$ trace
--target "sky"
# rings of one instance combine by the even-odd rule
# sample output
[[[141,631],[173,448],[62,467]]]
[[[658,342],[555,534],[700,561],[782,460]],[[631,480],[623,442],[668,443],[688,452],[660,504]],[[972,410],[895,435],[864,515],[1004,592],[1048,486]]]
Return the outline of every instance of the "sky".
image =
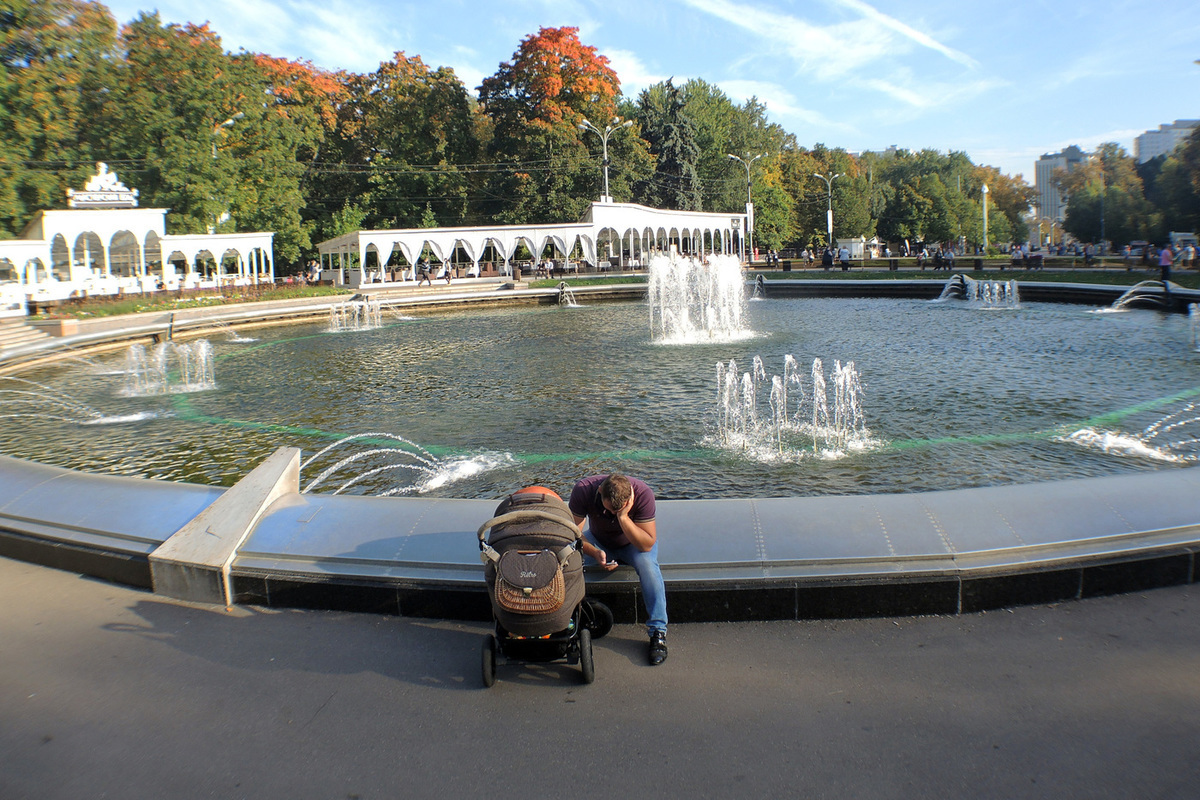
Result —
[[[1037,157],[1075,144],[1088,151],[1105,142],[1118,142],[1132,155],[1134,136],[1178,119],[1200,119],[1200,17],[1194,0],[918,0],[427,0],[125,0],[106,3],[120,24],[157,9],[163,23],[208,22],[230,52],[242,50],[313,62],[318,67],[368,73],[399,50],[434,67],[451,67],[471,92],[514,55],[522,39],[543,27],[577,26],[581,41],[607,56],[629,98],[661,80],[702,78],[739,104],[753,96],[765,104],[768,116],[808,148],[817,143],[854,152],[897,148],[965,152],[974,161],[1032,181]]]

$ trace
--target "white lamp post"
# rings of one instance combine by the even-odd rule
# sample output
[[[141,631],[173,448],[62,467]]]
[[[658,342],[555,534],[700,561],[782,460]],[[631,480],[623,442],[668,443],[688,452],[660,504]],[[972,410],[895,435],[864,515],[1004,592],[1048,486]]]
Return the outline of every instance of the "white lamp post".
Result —
[[[214,161],[217,157],[217,150],[216,145],[217,137],[223,129],[233,127],[234,124],[246,115],[242,112],[238,112],[230,118],[219,124],[214,126],[212,131],[211,138],[212,148],[211,155]],[[215,233],[216,225],[228,218],[227,212],[222,212],[222,215],[218,216],[214,225],[209,227],[208,233],[211,235]]]
[[[604,194],[600,201],[611,204],[612,199],[609,193],[609,160],[607,150],[607,143],[610,135],[616,130],[632,126],[633,120],[621,121],[620,117],[614,117],[611,123],[606,126],[603,131],[584,117],[579,126],[581,130],[589,130],[600,136],[602,141],[604,177]]]
[[[986,255],[988,247],[988,211],[987,198],[989,191],[987,184],[985,182],[981,187],[983,219],[983,243],[984,255]]]
[[[814,176],[819,178],[825,181],[827,185],[828,198],[827,217],[827,245],[832,248],[833,242],[833,223],[832,200],[832,181],[838,177],[842,177],[844,174],[833,174],[828,177],[814,172]]]
[[[747,192],[746,213],[747,217],[745,250],[744,260],[748,263],[753,257],[752,239],[753,223],[753,207],[751,193],[751,165],[766,154],[759,154],[752,157],[747,160],[733,154],[727,154],[728,158],[742,163],[746,170],[747,178]]]

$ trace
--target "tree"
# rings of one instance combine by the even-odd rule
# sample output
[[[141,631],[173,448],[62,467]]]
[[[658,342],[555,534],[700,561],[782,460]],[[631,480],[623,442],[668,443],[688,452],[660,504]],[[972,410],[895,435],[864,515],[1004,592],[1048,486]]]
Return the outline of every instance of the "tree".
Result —
[[[599,124],[614,118],[620,93],[620,82],[604,56],[578,40],[578,28],[543,28],[524,39],[510,62],[503,62],[496,74],[484,80],[480,88],[480,104],[490,121],[492,135],[487,151],[496,169],[485,189],[492,200],[483,207],[489,217],[504,222],[554,222],[579,219],[602,179],[578,126],[585,117]],[[610,142],[610,153],[620,155],[623,151],[637,160],[644,160],[644,147],[631,145],[629,131],[618,131]],[[620,180],[611,188],[615,197],[625,196],[626,181]]]
[[[9,0],[0,12],[0,222],[0,238],[17,234],[34,211],[61,205],[66,189],[80,184],[93,169],[93,157],[83,134],[91,111],[101,100],[104,72],[115,53],[116,23],[102,4],[80,0]]]
[[[1117,143],[1104,143],[1073,171],[1056,171],[1055,179],[1061,192],[1068,198],[1064,230],[1082,242],[1100,242],[1105,239],[1117,245],[1141,239],[1161,241],[1165,234],[1162,230],[1162,215],[1146,200],[1142,180],[1135,167],[1134,161]]]
[[[1163,159],[1156,184],[1157,192],[1157,205],[1163,216],[1165,227],[1172,230],[1193,231],[1200,230],[1200,129],[1196,130],[1180,148]]]
[[[696,164],[700,154],[691,121],[684,112],[683,94],[670,80],[652,90],[646,89],[639,95],[638,118],[643,136],[648,142],[650,151],[656,158],[655,173],[639,184],[635,190],[635,200],[648,206],[681,210],[702,210],[702,201]]]
[[[392,60],[380,64],[376,72],[348,79],[350,97],[339,134],[344,138],[343,157],[357,168],[369,167],[361,186],[362,202],[369,211],[368,225],[375,227],[417,227],[429,207],[441,225],[462,224],[469,214],[470,181],[459,165],[476,163],[480,151],[476,115],[465,87],[450,68],[431,69],[419,59],[397,51]]]
[[[306,65],[244,53],[232,56],[223,50],[219,37],[204,25],[162,25],[157,15],[141,15],[122,30],[120,40],[125,56],[112,67],[105,105],[96,111],[89,129],[93,149],[132,172],[144,204],[170,208],[168,233],[193,233],[211,229],[221,232],[255,229],[275,231],[275,257],[278,262],[295,261],[311,243],[300,212],[306,202],[302,186],[306,160],[318,149],[338,95],[335,79]]]

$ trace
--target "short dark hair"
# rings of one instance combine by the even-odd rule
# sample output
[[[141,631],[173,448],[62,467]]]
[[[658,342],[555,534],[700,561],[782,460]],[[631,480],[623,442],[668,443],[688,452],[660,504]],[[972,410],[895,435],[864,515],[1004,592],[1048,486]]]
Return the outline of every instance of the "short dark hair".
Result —
[[[632,494],[632,487],[628,477],[620,473],[612,473],[602,482],[598,490],[600,497],[615,509],[620,509],[628,502]]]

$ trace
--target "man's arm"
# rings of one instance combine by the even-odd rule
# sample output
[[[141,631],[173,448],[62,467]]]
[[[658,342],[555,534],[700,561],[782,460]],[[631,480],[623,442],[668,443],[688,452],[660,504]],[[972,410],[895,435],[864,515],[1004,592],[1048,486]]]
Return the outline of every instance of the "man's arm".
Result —
[[[635,496],[632,492],[630,498],[623,508],[617,514],[617,520],[627,538],[636,547],[643,552],[647,552],[652,549],[656,541],[656,521],[652,519],[647,521],[636,522],[629,518],[629,514],[633,507]]]
[[[580,543],[580,551],[594,560],[599,564],[609,570],[616,569],[617,563],[608,561],[606,552],[595,546],[584,537]],[[587,518],[577,516],[572,512],[573,519],[582,534],[583,528],[583,524]]]

